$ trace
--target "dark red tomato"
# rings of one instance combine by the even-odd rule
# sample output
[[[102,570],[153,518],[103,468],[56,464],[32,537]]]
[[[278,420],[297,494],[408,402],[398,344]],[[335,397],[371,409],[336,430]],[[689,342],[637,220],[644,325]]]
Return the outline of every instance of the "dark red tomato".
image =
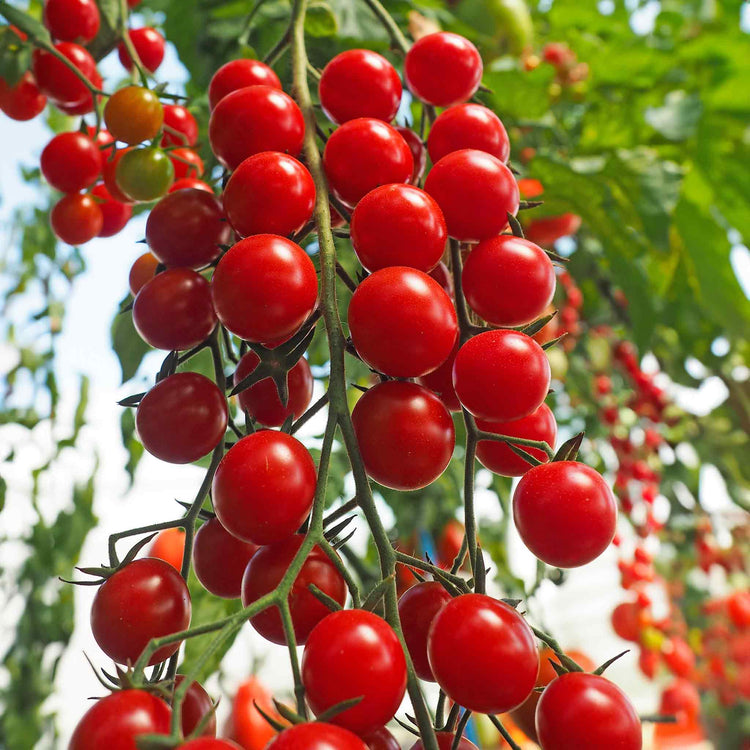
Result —
[[[353,246],[362,265],[371,272],[389,266],[406,266],[427,272],[433,269],[441,259],[447,238],[447,228],[440,208],[428,194],[416,187],[403,184],[390,184],[376,188],[366,195],[357,205],[351,217],[351,234]]]
[[[532,692],[539,668],[539,655],[531,628],[517,611],[503,602],[482,594],[465,594],[453,599],[443,606],[434,618],[429,630],[427,649],[430,666],[437,682],[451,700],[475,712],[492,714],[505,712],[521,704]]]
[[[464,264],[462,275],[462,287],[468,304],[481,318],[496,326],[517,326],[526,324],[541,316],[552,300],[555,291],[556,279],[553,265],[546,253],[538,246],[526,240],[510,235],[501,235],[482,241],[471,250]]]
[[[103,225],[103,217],[102,212],[98,204],[90,195],[74,193],[66,195],[55,204],[50,212],[50,224],[55,235],[62,241],[72,245],[84,244],[98,235]]]
[[[223,200],[227,218],[240,237],[265,233],[286,236],[298,232],[309,222],[314,208],[316,192],[314,181],[306,167],[293,157],[278,152],[267,151],[251,156],[243,161],[232,174],[224,190]]]
[[[277,431],[263,430],[242,438],[226,454],[220,463],[214,478],[212,496],[216,515],[226,530],[240,539],[262,545],[279,541],[294,534],[308,515],[314,498],[316,483],[316,470],[312,457],[303,444],[292,436]]]
[[[551,376],[549,363],[543,350],[534,340],[522,333],[513,331],[489,331],[473,337],[459,349],[454,363],[453,380],[456,393],[463,406],[476,417],[491,421],[509,421],[519,419],[531,413],[542,403],[547,395]]]
[[[100,237],[108,237],[113,236],[119,233],[129,221],[132,215],[132,206],[113,199],[105,185],[101,184],[95,186],[91,191],[93,196],[98,200],[103,219],[102,227],[98,235]]]
[[[640,614],[641,609],[636,602],[622,602],[614,608],[611,617],[612,626],[616,634],[622,639],[634,642],[639,642],[642,628]]]
[[[557,425],[554,415],[547,405],[543,403],[529,415],[518,420],[500,423],[477,419],[476,424],[479,429],[486,432],[546,442],[553,449],[557,433]],[[508,444],[499,441],[483,440],[477,444],[477,457],[481,464],[495,473],[504,476],[521,476],[531,468],[531,464],[511,449]],[[548,460],[547,454],[542,450],[520,445],[517,446],[543,462]]]
[[[133,322],[140,336],[154,348],[169,350],[190,349],[205,340],[213,330],[217,322],[211,301],[209,284],[201,275],[189,269],[173,268],[157,275],[140,290],[133,305]]]
[[[313,311],[317,302],[318,282],[313,263],[300,246],[283,237],[268,234],[249,237],[235,244],[221,259],[212,277],[212,294],[217,315],[230,332],[246,340],[261,343],[286,339],[300,327]]]
[[[6,81],[0,78],[0,110],[10,118],[17,121],[27,121],[32,119],[42,112],[46,106],[47,98],[41,93],[32,72],[28,70],[14,86],[8,86]]]
[[[170,159],[165,152],[158,148],[145,147],[128,150],[119,161],[116,168],[115,179],[121,191],[134,201],[149,202],[164,196],[174,180],[174,168]]]
[[[318,715],[340,702],[359,696],[364,696],[358,704],[336,715],[331,722],[362,735],[374,731],[390,721],[398,708],[404,695],[407,681],[405,657],[397,636],[385,620],[370,612],[354,609],[330,613],[314,628],[307,641],[302,658],[302,678],[308,702],[313,712]]]
[[[91,626],[95,640],[107,656],[120,664],[134,664],[151,639],[162,637],[185,630],[189,627],[191,616],[191,600],[186,584],[177,571],[169,564],[156,558],[141,558],[130,562],[107,579],[99,588],[93,600],[91,611]],[[156,650],[148,663],[152,665],[165,660],[179,649],[178,642]]]
[[[403,126],[395,126],[396,131],[402,136],[411,150],[414,164],[411,178],[407,181],[412,184],[417,184],[423,175],[426,164],[426,158],[427,152],[424,144],[420,138],[414,131],[407,127]]]
[[[98,32],[100,25],[100,14],[95,0],[46,0],[43,13],[43,21],[54,40],[85,43],[92,40]]]
[[[231,242],[231,230],[224,217],[220,202],[211,194],[203,190],[187,189],[166,195],[152,209],[146,224],[146,240],[154,256],[168,267],[177,266],[197,269],[207,265],[217,258],[221,252],[221,246]]]
[[[199,682],[193,681],[189,687],[181,705],[181,726],[183,736],[190,736],[207,714],[212,712],[214,705],[209,695]],[[212,714],[201,733],[201,737],[214,737],[216,733],[216,716]],[[175,690],[185,679],[185,675],[178,674],[175,678]]]
[[[323,550],[317,544],[308,555],[292,586],[289,600],[296,641],[299,646],[306,642],[312,630],[331,610],[313,595],[308,588],[312,584],[343,606],[347,596],[347,589],[344,579]],[[245,607],[276,589],[304,540],[303,536],[295,535],[269,545],[261,547],[248,563],[242,582],[242,602]],[[265,610],[251,619],[252,627],[269,641],[282,645],[286,644],[281,618],[276,607]]]
[[[677,637],[673,637],[662,646],[662,657],[664,662],[675,677],[690,678],[695,670],[695,654],[684,639]]]
[[[296,157],[301,150],[305,131],[304,119],[299,108],[292,98],[275,87],[254,85],[234,91],[223,97],[213,110],[209,124],[209,138],[212,150],[222,164],[232,171],[248,157],[264,151],[280,151]]]
[[[175,192],[186,189],[193,189],[202,190],[213,195],[214,193],[213,189],[207,183],[195,178],[191,178],[176,179],[175,181],[169,189],[169,193]]]
[[[162,63],[165,52],[165,39],[159,32],[149,26],[128,31],[128,35],[141,63],[145,69],[152,73],[156,71]],[[129,71],[133,69],[133,63],[125,44],[121,42],[118,46],[118,57],[124,68]]]
[[[267,715],[278,720],[280,718],[273,703],[273,697],[266,687],[255,677],[251,677],[240,685],[233,700],[226,733],[231,739],[237,741],[244,750],[263,750],[276,734],[276,730],[271,727],[257,709],[259,708]]]
[[[124,750],[136,750],[136,737],[145,734],[159,734],[168,735],[170,730],[171,710],[165,702],[153,694],[140,690],[130,689],[113,693],[96,701],[77,724],[68,746],[68,750],[101,750],[101,748],[116,748]]]
[[[442,107],[446,107],[469,100],[476,91],[481,80],[483,69],[481,56],[475,46],[467,39],[457,34],[446,32],[437,32],[423,37],[414,44],[406,55],[404,70],[407,85],[414,95],[426,103]]]
[[[401,266],[392,266],[376,271],[359,284],[349,303],[348,320],[352,341],[360,357],[373,369],[394,377],[419,377],[436,369],[448,358],[458,336],[458,326],[453,303],[437,282],[421,271]]]
[[[287,373],[288,399],[286,407],[281,402],[276,385],[271,378],[265,378],[239,393],[238,396],[241,408],[261,424],[271,427],[279,427],[291,414],[296,418],[302,415],[310,403],[313,391],[313,378],[308,363],[303,357]],[[260,358],[250,350],[241,358],[234,376],[234,382],[238,383],[254,371],[258,364]]]
[[[79,192],[94,183],[102,173],[102,154],[93,140],[81,132],[74,131],[59,134],[53,137],[42,152],[40,163],[42,174],[50,185],[61,192],[70,193]]]
[[[80,105],[90,101],[93,106],[93,100],[89,90],[75,73],[50,53],[36,48],[32,57],[32,69],[39,89],[57,104]],[[85,48],[71,42],[60,42],[54,45],[56,50],[71,61],[76,68],[90,81],[94,82],[96,75],[96,64],[93,57]]]
[[[178,750],[242,750],[240,746],[230,740],[223,739],[219,739],[212,737],[203,737],[191,740],[178,746]]]
[[[387,123],[371,118],[359,118],[346,122],[331,134],[324,149],[323,162],[330,187],[342,202],[349,206],[355,206],[361,198],[378,186],[391,183],[406,183],[412,176],[414,165],[411,149],[401,135]]]
[[[450,461],[455,443],[455,432],[452,418],[438,397],[428,390],[416,384],[398,381],[386,381],[375,386],[362,395],[353,410],[352,418],[363,460],[369,476],[384,486],[401,490],[412,490],[425,487],[440,476]]]
[[[131,150],[131,148],[126,148],[113,151],[105,159],[102,173],[105,186],[112,197],[122,203],[133,203],[134,201],[121,190],[116,181],[116,173],[118,165],[124,154]]]
[[[148,548],[148,557],[154,557],[163,560],[168,563],[177,570],[181,570],[184,555],[185,537],[185,533],[184,529],[177,527],[165,529],[159,532]]]
[[[435,163],[449,153],[464,149],[474,149],[488,153],[505,163],[510,156],[510,142],[505,128],[499,117],[488,108],[478,104],[466,103],[447,109],[437,117],[430,130],[427,147],[431,160]]]
[[[594,560],[608,547],[614,536],[617,518],[617,507],[610,488],[600,474],[590,467],[576,461],[558,461],[531,468],[521,479],[515,490],[513,498],[513,510],[515,525],[523,541],[536,557],[549,565],[566,568],[578,567]]]
[[[425,189],[437,202],[444,214],[450,236],[462,241],[477,242],[497,235],[507,226],[507,213],[515,215],[519,207],[519,191],[513,174],[500,160],[489,154],[473,149],[464,149],[447,154],[432,168],[425,181]]]
[[[427,653],[427,639],[430,626],[435,616],[452,597],[439,582],[432,581],[418,583],[407,590],[399,599],[398,607],[404,638],[416,672],[419,677],[424,680],[434,682],[435,678],[429,664]]]
[[[208,92],[210,108],[214,109],[221,99],[236,90],[256,85],[264,85],[281,90],[281,83],[275,72],[268,66],[261,61],[249,59],[232,60],[218,69],[211,79]]]
[[[452,750],[455,737],[454,733],[446,732],[436,732],[439,750]],[[462,736],[456,750],[477,750],[477,746]],[[420,739],[412,745],[410,750],[424,750],[424,745]]]
[[[581,226],[581,217],[571,212],[557,216],[544,217],[530,221],[526,227],[524,232],[527,239],[536,244],[550,246],[562,237],[575,234]]]
[[[131,294],[135,297],[143,286],[154,277],[158,265],[158,261],[150,252],[146,252],[137,258],[131,267],[129,274],[129,287]]]
[[[578,750],[584,746],[588,750],[639,750],[642,746],[642,730],[637,714],[627,697],[618,687],[602,676],[578,672],[571,672],[554,679],[542,693],[536,712],[536,727],[541,747],[550,750]]]
[[[428,273],[433,279],[437,281],[444,290],[451,298],[455,298],[455,292],[452,274],[446,265],[442,261],[437,264],[437,266]]]
[[[118,90],[109,98],[104,109],[104,117],[108,130],[115,139],[131,145],[153,139],[161,129],[163,122],[163,108],[156,94],[145,87],[131,85]]]
[[[364,742],[370,750],[401,750],[398,742],[386,727],[382,727],[374,732],[373,732],[362,738]]]
[[[732,593],[727,600],[727,611],[730,618],[737,628],[742,628],[750,626],[750,590],[746,589],[739,589]]]
[[[367,747],[361,739],[351,732],[338,726],[320,722],[299,724],[283,731],[267,746],[266,750],[315,750],[367,750]]]
[[[161,142],[162,146],[174,145],[181,146],[195,146],[198,139],[198,125],[195,118],[185,106],[174,104],[163,105],[164,116],[163,123],[165,131]]]
[[[196,576],[206,590],[216,596],[228,599],[237,599],[241,596],[242,578],[248,563],[258,549],[257,545],[239,539],[228,532],[217,519],[213,518],[202,525],[196,532],[193,551],[193,562]]]
[[[170,159],[174,168],[175,179],[197,178],[203,175],[204,171],[204,165],[203,161],[197,152],[189,148],[178,147],[169,152]]]
[[[159,381],[142,399],[137,409],[135,423],[138,435],[146,450],[158,458],[167,462],[180,464],[193,462],[212,451],[223,438],[227,424],[227,409],[226,400],[217,385],[204,376],[193,372],[179,372]]]
[[[375,52],[365,49],[351,49],[336,55],[324,68],[319,84],[319,95],[322,108],[329,119],[338,125],[363,116],[389,122],[396,116],[401,100],[402,87],[398,73],[388,60]]]
[[[453,366],[460,342],[457,340],[448,358],[435,370],[419,378],[417,382],[437,394],[445,406],[450,411],[457,412],[461,410],[461,405],[455,393],[452,377]]]

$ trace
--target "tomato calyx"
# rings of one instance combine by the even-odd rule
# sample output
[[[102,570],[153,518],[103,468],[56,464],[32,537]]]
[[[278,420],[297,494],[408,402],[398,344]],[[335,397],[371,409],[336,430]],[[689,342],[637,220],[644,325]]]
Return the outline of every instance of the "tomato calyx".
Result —
[[[552,462],[567,461],[576,461],[581,444],[585,433],[582,431],[571,438],[562,445],[551,460]]]

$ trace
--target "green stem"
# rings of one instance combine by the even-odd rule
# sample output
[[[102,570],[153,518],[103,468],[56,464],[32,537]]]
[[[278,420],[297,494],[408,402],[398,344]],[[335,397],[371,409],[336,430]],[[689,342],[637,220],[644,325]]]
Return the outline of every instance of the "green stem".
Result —
[[[127,0],[119,0],[119,7],[118,32],[131,60],[133,65],[137,72],[143,86],[148,88],[148,75],[144,68],[137,51],[130,37],[127,24],[128,14],[128,9]]]
[[[406,55],[411,45],[396,22],[384,7],[378,0],[363,0],[384,27],[390,36],[393,46]]]

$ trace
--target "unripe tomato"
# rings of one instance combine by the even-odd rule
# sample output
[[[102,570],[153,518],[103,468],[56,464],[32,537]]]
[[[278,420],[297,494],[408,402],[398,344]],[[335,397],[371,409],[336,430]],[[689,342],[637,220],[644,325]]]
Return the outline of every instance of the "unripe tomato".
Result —
[[[120,189],[133,200],[137,201],[148,202],[158,199],[166,193],[174,179],[174,169],[171,161],[164,151],[157,148],[145,147],[130,150],[123,154],[116,168],[115,178]]]
[[[141,63],[145,69],[152,73],[156,71],[162,63],[165,52],[165,39],[159,32],[150,27],[145,27],[128,31],[128,35]],[[133,63],[124,41],[118,45],[118,57],[124,68],[129,71],[133,69]]]
[[[62,41],[86,43],[92,40],[97,35],[100,25],[100,16],[98,7],[94,0],[46,0],[44,5],[43,20],[45,25],[54,39]]]
[[[215,705],[202,685],[196,681],[192,681],[189,687],[181,705],[181,727],[183,736],[190,736],[207,714],[213,711]],[[211,714],[205,725],[199,739],[192,741],[196,743],[201,742],[205,738],[214,737],[216,733],[216,720],[215,713]],[[175,678],[175,690],[185,679],[185,675],[178,674]],[[199,746],[193,746],[193,750],[198,750]],[[229,748],[234,747],[230,744]]]
[[[510,154],[510,142],[502,121],[491,109],[481,105],[468,103],[448,108],[438,116],[430,129],[427,145],[431,160],[435,163],[449,153],[463,149],[474,149],[488,153],[506,163]]]
[[[118,234],[128,222],[132,215],[132,209],[131,205],[123,203],[112,198],[105,185],[101,184],[95,186],[90,193],[99,201],[99,207],[102,213],[103,219],[102,227],[98,234],[99,237],[109,237]]]
[[[303,748],[307,750],[367,750],[367,747],[359,737],[346,729],[323,722],[312,722],[296,725],[282,732],[266,746],[266,750],[299,750]]]
[[[98,235],[103,225],[103,217],[101,209],[95,200],[88,194],[70,193],[66,195],[55,204],[50,212],[50,224],[55,235],[62,241],[72,245],[84,244]]]
[[[232,60],[220,67],[213,76],[210,82],[208,92],[210,108],[214,109],[221,99],[234,91],[251,86],[260,85],[268,86],[281,90],[281,83],[274,70],[261,61],[249,59]]]
[[[104,110],[104,119],[109,131],[115,139],[131,145],[153,139],[161,129],[164,115],[162,106],[156,94],[144,87],[132,85],[118,90],[109,99]]]
[[[179,571],[181,570],[184,554],[185,538],[185,530],[179,527],[175,527],[165,529],[159,532],[148,548],[148,556],[157,558],[163,560]]]
[[[77,75],[50,53],[40,49],[35,49],[32,58],[32,69],[39,89],[58,105],[79,106],[87,105],[93,108],[93,99],[91,93]],[[86,49],[76,44],[68,42],[60,42],[54,45],[56,50],[71,61],[76,68],[91,82],[95,84],[98,75],[94,59]]]
[[[135,297],[143,286],[155,276],[156,270],[159,264],[158,260],[148,251],[137,258],[131,267],[129,274],[129,287],[131,294]]]
[[[165,132],[160,145],[195,146],[198,139],[198,124],[193,115],[184,106],[175,104],[165,104],[163,108],[164,117],[163,122]]]
[[[46,106],[47,98],[41,92],[31,71],[26,71],[17,83],[11,88],[4,79],[0,78],[0,110],[10,118],[17,121],[27,121],[32,119],[42,112]]]
[[[42,152],[40,163],[42,174],[52,187],[66,193],[79,192],[94,183],[100,175],[102,167],[102,155],[96,144],[85,134],[76,131],[61,133],[52,138]]]

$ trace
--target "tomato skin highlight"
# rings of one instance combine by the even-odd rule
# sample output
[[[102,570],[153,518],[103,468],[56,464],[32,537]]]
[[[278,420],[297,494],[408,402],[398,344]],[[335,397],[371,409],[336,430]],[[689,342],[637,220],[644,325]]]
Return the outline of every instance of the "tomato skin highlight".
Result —
[[[88,194],[70,193],[63,196],[53,207],[50,212],[50,224],[53,231],[59,239],[71,245],[84,244],[98,235],[103,226],[103,214],[97,202]]]
[[[53,101],[56,105],[81,106],[93,108],[93,98],[85,84],[63,63],[50,53],[40,49],[35,49],[32,55],[32,70],[39,90]],[[77,44],[69,42],[59,42],[53,46],[56,50],[70,60],[91,83],[95,83],[99,80],[94,59],[86,49]]]
[[[75,193],[88,187],[98,179],[102,169],[102,155],[95,142],[83,133],[73,131],[58,134],[47,144],[42,152],[40,165],[43,176],[52,187],[65,193]]]
[[[123,154],[116,167],[115,178],[120,190],[133,201],[149,202],[160,198],[165,195],[174,180],[175,172],[172,161],[165,152],[157,148],[147,147],[132,149]]]
[[[468,103],[451,107],[440,114],[431,127],[427,143],[427,148],[432,162],[436,163],[444,156],[451,152],[463,149],[474,149],[487,152],[506,164],[510,155],[510,142],[505,128],[499,117],[490,109],[481,105]]]
[[[159,32],[149,26],[128,31],[129,37],[143,67],[153,74],[162,63],[165,52],[165,39]],[[118,57],[124,68],[130,72],[133,68],[133,62],[125,44],[121,42],[118,46]]]
[[[189,736],[194,731],[206,715],[213,710],[214,703],[204,688],[198,681],[193,681],[188,688],[181,706],[181,725],[183,736]],[[206,723],[200,737],[205,738],[215,737],[216,731],[216,718],[214,713]],[[175,690],[186,679],[185,675],[178,674],[175,678]]]
[[[162,146],[174,145],[194,147],[197,143],[199,131],[197,121],[190,111],[185,106],[174,104],[164,104],[163,109],[163,124],[166,129],[161,141]],[[167,131],[167,127],[171,128],[175,133]]]
[[[100,16],[98,7],[94,0],[46,0],[43,13],[43,21],[53,38],[59,41],[86,43],[92,40],[97,35],[100,25]]]
[[[144,87],[132,85],[118,90],[109,98],[104,109],[104,118],[107,128],[114,138],[130,145],[134,145],[154,138],[162,127],[164,115],[163,108],[156,94]]]
[[[260,61],[249,59],[232,60],[218,69],[211,79],[208,92],[210,108],[213,110],[224,97],[236,90],[256,85],[262,85],[281,90],[282,88],[280,80],[272,68]]]
[[[344,728],[321,722],[300,724],[285,730],[267,745],[266,750],[319,750],[367,750],[367,747],[359,737]]]
[[[150,252],[146,252],[137,258],[131,267],[129,274],[129,287],[131,294],[135,297],[143,286],[155,276],[159,262]]]
[[[177,570],[180,571],[184,555],[185,535],[184,529],[177,527],[165,529],[159,532],[148,548],[148,556],[161,559],[168,563]]]
[[[31,71],[26,71],[21,78],[14,86],[10,87],[5,80],[0,79],[0,110],[11,119],[18,121],[28,121],[33,119],[43,111],[47,102],[47,97],[41,92]]]

